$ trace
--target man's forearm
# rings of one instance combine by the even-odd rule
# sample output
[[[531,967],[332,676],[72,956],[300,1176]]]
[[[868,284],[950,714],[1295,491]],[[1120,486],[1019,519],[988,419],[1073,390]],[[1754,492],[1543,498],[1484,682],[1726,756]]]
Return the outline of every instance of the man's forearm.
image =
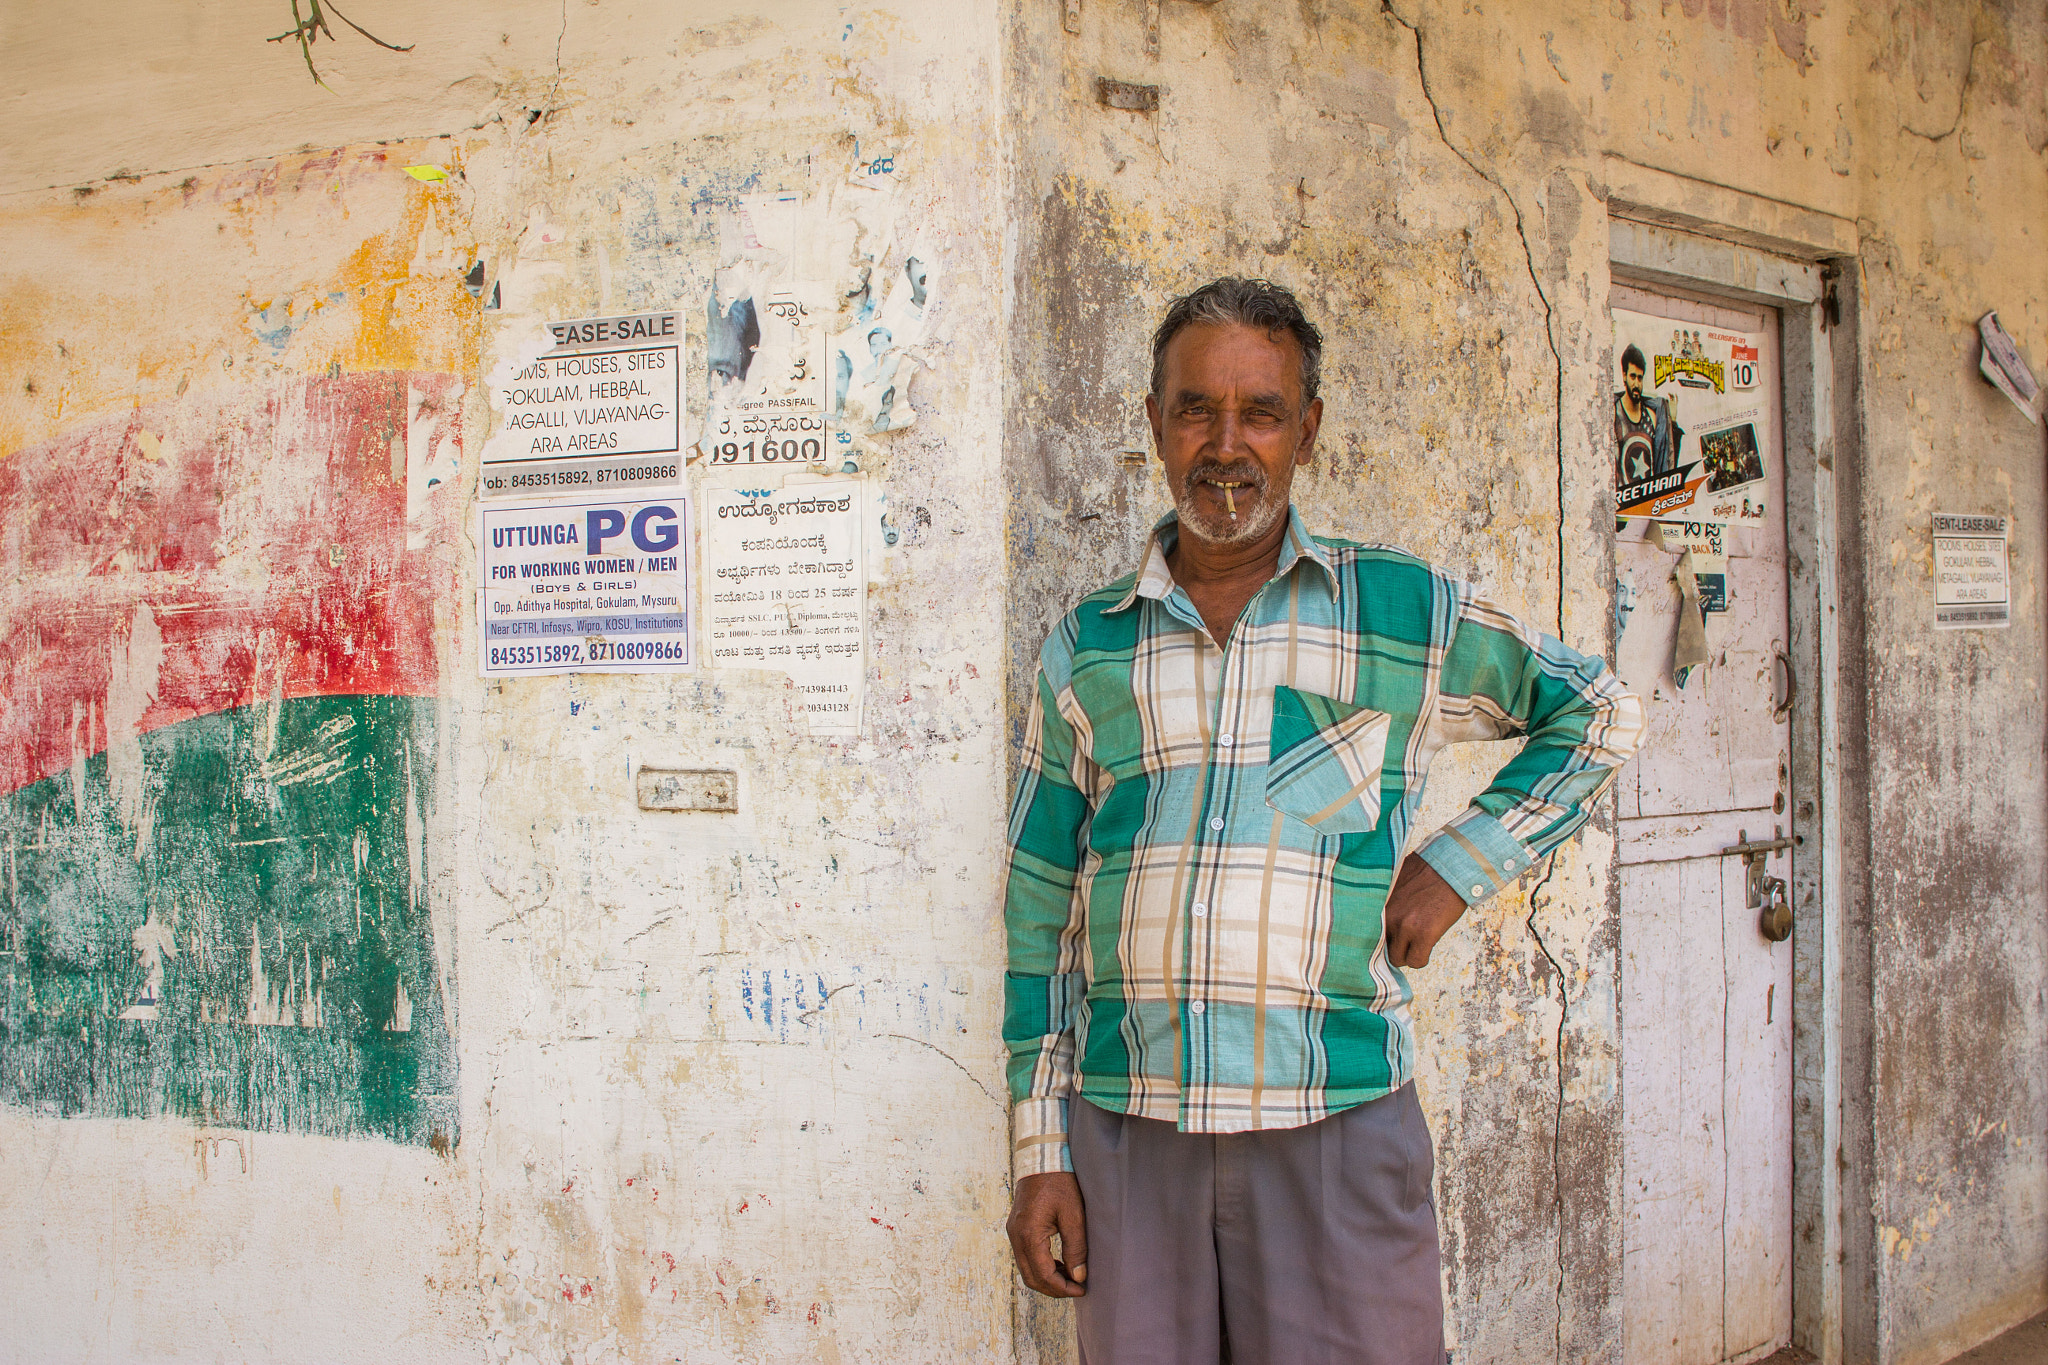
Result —
[[[1459,735],[1463,738],[1525,736],[1524,748],[1506,763],[1472,805],[1418,851],[1423,859],[1469,904],[1485,900],[1518,878],[1583,824],[1593,804],[1636,750],[1643,724],[1641,705],[1602,662],[1537,633],[1489,603],[1467,603],[1441,694],[1461,698],[1467,716],[1497,718],[1484,732]]]

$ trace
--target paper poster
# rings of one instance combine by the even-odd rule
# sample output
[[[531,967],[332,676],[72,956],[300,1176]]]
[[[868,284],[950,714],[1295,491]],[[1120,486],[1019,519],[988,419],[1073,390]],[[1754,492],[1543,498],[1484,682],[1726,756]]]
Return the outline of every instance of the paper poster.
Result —
[[[706,596],[707,653],[714,666],[778,669],[789,673],[815,735],[859,734],[865,669],[866,583],[862,536],[865,513],[865,482],[851,477],[784,476],[777,488],[756,477],[745,487],[704,487],[703,578]]]
[[[2040,420],[2036,410],[2039,386],[2018,350],[2016,343],[2000,324],[1994,310],[1979,319],[1980,347],[1980,373],[2003,393],[2035,425]]]
[[[720,259],[707,305],[707,415],[701,442],[708,463],[809,463],[823,458],[826,438],[826,332],[829,320],[822,301],[826,291],[802,277],[807,208],[800,194],[745,196],[721,213]]]
[[[1672,663],[1672,675],[1677,686],[1682,690],[1694,671],[1708,664],[1710,654],[1704,630],[1705,611],[1698,582],[1694,554],[1689,548],[1680,554],[1673,576],[1681,595]]]
[[[931,248],[920,238],[899,255],[889,252],[887,293],[878,298],[871,278],[850,324],[831,339],[833,420],[853,433],[871,435],[903,429],[917,420],[907,392],[917,364],[910,352],[924,341],[935,306],[936,282]]]
[[[1760,369],[1760,336],[1614,309],[1616,385],[1612,401],[1617,515],[1727,522],[1761,521],[1765,513],[1768,384]]]
[[[1699,609],[1703,618],[1708,614],[1725,613],[1729,610],[1725,561],[1695,556],[1693,577],[1698,599]]]
[[[1647,538],[1667,552],[1680,553],[1687,549],[1693,550],[1696,560],[1703,556],[1719,560],[1726,556],[1727,523],[1715,521],[1685,521],[1671,520],[1650,522]]]
[[[1933,518],[1935,628],[1939,629],[2002,628],[2010,625],[2010,599],[2007,518],[1936,513]]]
[[[1703,614],[1724,613],[1728,611],[1726,560],[1726,522],[1655,521],[1650,523],[1647,539],[1667,552],[1689,555],[1700,609]]]
[[[530,497],[547,490],[589,491],[620,486],[659,486],[678,482],[684,430],[680,396],[681,323],[678,313],[666,312],[548,323],[546,338],[494,374],[489,394],[498,421],[482,456],[481,492],[487,497]]]
[[[569,501],[481,504],[479,512],[479,564],[480,664],[486,678],[574,672],[677,672],[692,667],[689,500],[681,494],[642,501]]]

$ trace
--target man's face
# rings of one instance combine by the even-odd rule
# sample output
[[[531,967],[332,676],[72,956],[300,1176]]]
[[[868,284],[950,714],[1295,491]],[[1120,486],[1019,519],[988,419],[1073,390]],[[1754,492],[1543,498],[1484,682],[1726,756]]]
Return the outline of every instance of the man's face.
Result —
[[[1634,364],[1624,366],[1624,379],[1625,389],[1632,404],[1640,404],[1644,371],[1642,367]]]
[[[1294,468],[1311,460],[1322,413],[1321,399],[1302,405],[1299,347],[1291,336],[1239,325],[1197,325],[1178,331],[1165,350],[1161,393],[1147,398],[1148,417],[1184,533],[1220,546],[1260,540],[1286,514]]]

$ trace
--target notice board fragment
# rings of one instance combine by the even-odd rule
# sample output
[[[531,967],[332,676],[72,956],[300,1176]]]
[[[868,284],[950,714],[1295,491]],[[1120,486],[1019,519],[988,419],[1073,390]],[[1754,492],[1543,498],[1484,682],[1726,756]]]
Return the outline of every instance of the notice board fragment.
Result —
[[[606,490],[621,486],[654,487],[679,483],[683,427],[680,381],[681,322],[678,314],[671,312],[585,319],[547,324],[549,350],[501,371],[490,388],[498,422],[482,456],[482,493],[487,497],[534,496],[537,492]]]
[[[2008,549],[2008,518],[1935,513],[1933,520],[1935,625],[1937,629],[2004,628],[2010,625],[2010,595]]]

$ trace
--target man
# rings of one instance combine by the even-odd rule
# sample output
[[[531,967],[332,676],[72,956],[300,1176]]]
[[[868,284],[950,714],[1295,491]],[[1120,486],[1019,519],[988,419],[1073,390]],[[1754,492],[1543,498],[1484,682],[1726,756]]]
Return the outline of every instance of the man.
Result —
[[[1302,1362],[1440,1365],[1442,1333],[1431,1143],[1412,1085],[1414,1050],[1402,967],[1421,967],[1467,905],[1493,895],[1576,829],[1634,746],[1641,712],[1603,665],[1533,633],[1456,582],[1397,550],[1312,538],[1288,500],[1294,470],[1312,459],[1321,419],[1319,334],[1284,288],[1227,277],[1174,302],[1155,335],[1148,415],[1176,508],[1157,525],[1141,569],[1082,600],[1045,642],[1009,828],[1007,1011],[1016,1185],[1008,1233],[1024,1281],[1045,1295],[1074,1298],[1086,1365],[1297,1365]],[[1446,743],[1516,734],[1528,741],[1467,812],[1400,865],[1432,755]]]
[[[1645,356],[1633,343],[1624,350],[1621,363],[1624,386],[1615,396],[1614,427],[1616,446],[1616,488],[1624,488],[1676,469],[1676,457],[1683,430],[1676,425],[1670,399],[1644,395]]]

